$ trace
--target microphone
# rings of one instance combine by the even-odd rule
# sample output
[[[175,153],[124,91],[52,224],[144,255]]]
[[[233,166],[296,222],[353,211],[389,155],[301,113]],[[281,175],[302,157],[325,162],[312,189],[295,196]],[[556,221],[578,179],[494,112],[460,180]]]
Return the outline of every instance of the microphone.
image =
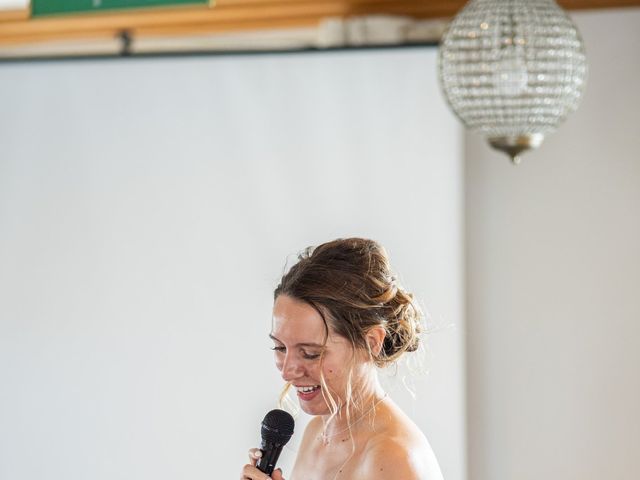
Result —
[[[290,439],[294,431],[294,419],[288,412],[278,409],[274,409],[267,413],[262,422],[261,429],[261,444],[262,456],[256,466],[261,472],[271,475],[283,447]]]

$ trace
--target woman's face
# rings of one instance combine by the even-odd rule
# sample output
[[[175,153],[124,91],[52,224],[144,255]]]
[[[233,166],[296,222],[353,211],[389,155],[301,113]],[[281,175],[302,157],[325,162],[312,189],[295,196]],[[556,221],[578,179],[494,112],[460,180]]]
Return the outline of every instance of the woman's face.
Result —
[[[363,372],[365,362],[360,355],[353,356],[354,351],[348,340],[330,331],[325,341],[327,333],[323,319],[317,310],[310,305],[285,295],[279,295],[275,302],[273,312],[273,328],[270,335],[274,342],[275,360],[284,380],[291,383],[297,394],[302,409],[307,413],[313,415],[324,415],[330,412],[322,391],[321,372],[333,398],[343,404],[347,385],[349,368],[354,361],[354,377],[351,382],[356,383]]]

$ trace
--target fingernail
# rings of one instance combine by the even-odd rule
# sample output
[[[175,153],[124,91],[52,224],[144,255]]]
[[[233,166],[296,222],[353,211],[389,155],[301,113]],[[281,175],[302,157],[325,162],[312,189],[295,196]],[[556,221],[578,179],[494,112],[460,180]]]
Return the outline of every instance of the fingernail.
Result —
[[[261,450],[257,450],[254,454],[254,456],[259,458],[262,457],[262,452]]]

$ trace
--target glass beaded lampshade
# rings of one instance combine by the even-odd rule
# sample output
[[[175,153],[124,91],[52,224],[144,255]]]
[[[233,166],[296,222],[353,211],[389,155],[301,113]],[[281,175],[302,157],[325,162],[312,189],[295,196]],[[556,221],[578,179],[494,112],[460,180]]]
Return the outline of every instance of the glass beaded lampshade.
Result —
[[[439,53],[439,77],[446,97],[452,109],[467,127],[485,136],[493,147],[507,153],[515,163],[519,163],[519,155],[525,150],[538,147],[547,134],[554,131],[569,113],[577,109],[585,87],[587,65],[582,41],[576,28],[564,11],[552,0],[471,0],[455,17],[442,38]]]

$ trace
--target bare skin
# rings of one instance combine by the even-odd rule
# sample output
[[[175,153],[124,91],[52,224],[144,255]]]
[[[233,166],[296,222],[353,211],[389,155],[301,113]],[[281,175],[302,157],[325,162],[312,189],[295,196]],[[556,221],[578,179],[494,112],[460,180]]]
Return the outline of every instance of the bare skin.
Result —
[[[274,344],[276,365],[285,380],[298,390],[298,396],[302,410],[314,417],[306,427],[293,470],[288,477],[292,480],[373,480],[395,478],[406,480],[442,480],[442,476],[436,459],[425,437],[415,425],[384,393],[378,381],[375,367],[366,350],[355,350],[346,339],[326,329],[321,315],[310,305],[281,294],[274,304],[272,337]],[[249,453],[250,461],[242,470],[242,480],[265,480],[269,477],[254,467],[260,451],[252,448]],[[353,391],[361,400],[359,409],[355,408],[348,419],[344,408],[347,390],[349,365],[353,366],[351,384]],[[373,354],[380,351],[385,334],[383,327],[376,327],[367,332],[366,340]],[[330,395],[341,406],[340,415],[332,416],[327,399]],[[283,480],[282,472],[276,470],[272,475],[273,480]]]

